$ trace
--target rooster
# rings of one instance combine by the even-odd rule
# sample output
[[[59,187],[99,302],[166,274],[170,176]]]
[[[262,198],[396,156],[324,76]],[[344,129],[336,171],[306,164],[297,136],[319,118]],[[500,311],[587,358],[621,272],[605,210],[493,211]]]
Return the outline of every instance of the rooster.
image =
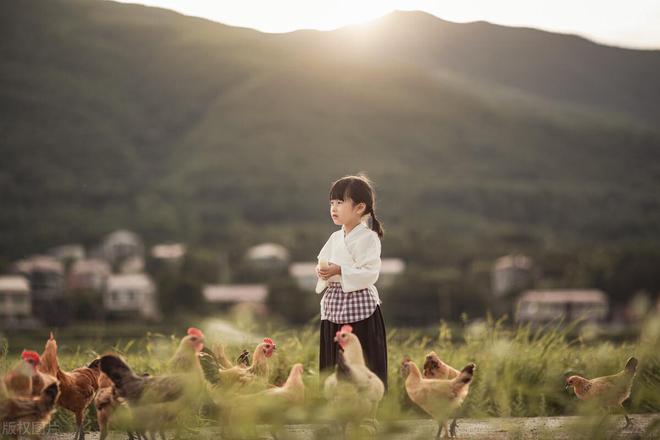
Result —
[[[423,366],[423,377],[429,379],[443,379],[447,380],[456,378],[461,372],[442,361],[434,351],[432,351],[426,355],[425,362]],[[450,425],[449,430],[451,437],[456,437],[457,420],[455,417]]]
[[[379,403],[383,397],[385,388],[381,379],[366,366],[360,341],[357,336],[353,333],[351,325],[344,325],[336,334],[334,339],[340,347],[336,369],[324,382],[324,394],[338,412],[338,416],[342,421],[342,432],[345,437],[348,423],[352,420],[362,420],[367,418],[375,425],[375,418]]]
[[[624,429],[632,425],[632,421],[626,413],[622,403],[629,398],[631,391],[638,364],[638,360],[633,357],[628,359],[623,370],[616,374],[592,379],[587,379],[577,375],[571,376],[566,380],[566,388],[573,388],[575,394],[580,400],[589,401],[594,401],[603,406],[609,408],[623,408],[626,422]]]
[[[27,432],[36,435],[44,429],[49,422],[55,410],[57,400],[59,393],[59,387],[58,383],[54,378],[50,378],[43,388],[40,394],[36,397],[12,397],[8,392],[3,382],[0,382],[0,427],[2,427],[1,435],[12,435],[16,437]]]
[[[59,406],[68,410],[74,413],[77,427],[76,439],[85,440],[84,423],[84,414],[86,409],[92,402],[99,386],[98,381],[100,373],[98,359],[93,361],[89,366],[75,369],[69,372],[62,371],[59,366],[57,354],[57,343],[51,331],[49,340],[46,343],[44,351],[41,357],[42,372],[55,377],[59,381],[60,393],[57,402]]]
[[[436,439],[440,437],[444,428],[446,438],[450,434],[447,424],[447,420],[462,404],[469,391],[469,385],[472,380],[476,367],[475,363],[470,363],[463,368],[458,376],[450,380],[440,379],[424,379],[416,364],[406,357],[401,364],[401,373],[405,380],[405,389],[411,400],[438,422],[438,428]]]

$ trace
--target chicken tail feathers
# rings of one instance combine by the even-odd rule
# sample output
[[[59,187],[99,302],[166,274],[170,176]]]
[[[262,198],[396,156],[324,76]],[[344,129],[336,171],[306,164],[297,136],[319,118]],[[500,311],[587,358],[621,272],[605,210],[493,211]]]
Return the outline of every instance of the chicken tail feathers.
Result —
[[[250,365],[250,361],[249,356],[250,358],[250,352],[246,350],[245,349],[237,359],[237,363],[238,365],[242,365],[246,367]]]
[[[469,363],[462,369],[460,374],[458,377],[458,381],[463,383],[466,384],[470,383],[473,377],[475,369],[476,369],[476,364],[472,363]]]
[[[199,358],[203,373],[206,380],[212,384],[216,384],[220,382],[220,376],[218,372],[220,368],[220,364],[213,351],[206,347],[205,346],[199,354]]]
[[[632,358],[629,358],[625,366],[625,372],[631,375],[635,374],[638,364],[638,360],[634,357],[630,357]]]
[[[120,389],[125,386],[128,381],[135,376],[130,367],[116,355],[105,355],[100,358],[100,370],[107,375],[116,387]]]

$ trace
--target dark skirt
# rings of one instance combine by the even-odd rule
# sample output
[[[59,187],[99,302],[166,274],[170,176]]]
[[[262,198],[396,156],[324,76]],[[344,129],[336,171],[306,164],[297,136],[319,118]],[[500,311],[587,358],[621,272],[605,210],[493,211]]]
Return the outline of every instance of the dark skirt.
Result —
[[[387,375],[388,370],[387,361],[387,350],[385,326],[380,307],[377,307],[374,313],[366,319],[357,322],[349,323],[353,329],[353,333],[357,336],[361,343],[367,367],[380,377],[384,384],[386,391],[388,386]],[[336,365],[339,346],[334,340],[335,335],[340,329],[343,324],[338,324],[325,320],[321,320],[320,329],[320,345],[319,368],[321,373],[331,373]]]

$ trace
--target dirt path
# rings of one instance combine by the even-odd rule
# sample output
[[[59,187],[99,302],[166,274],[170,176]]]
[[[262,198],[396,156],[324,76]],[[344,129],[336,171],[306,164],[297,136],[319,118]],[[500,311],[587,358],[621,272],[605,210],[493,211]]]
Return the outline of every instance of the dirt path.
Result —
[[[578,438],[593,440],[604,438],[629,439],[660,439],[660,427],[656,427],[655,434],[644,436],[652,422],[660,423],[660,414],[632,415],[633,426],[623,430],[624,422],[623,417],[609,417],[606,421],[571,417],[502,418],[458,420],[457,439],[521,440],[536,439],[560,440]],[[434,439],[437,429],[436,423],[428,419],[415,419],[381,424],[376,439],[401,439],[410,440]],[[289,425],[277,435],[279,440],[292,440],[341,439],[340,435],[329,425]],[[206,430],[195,438],[204,439],[220,439],[219,430]],[[73,439],[73,433],[44,436],[49,440]],[[259,426],[259,439],[272,439],[267,426]],[[127,439],[127,434],[114,432],[107,439],[112,440]],[[100,437],[97,432],[87,434],[86,440],[96,440]],[[167,438],[174,438],[171,434]]]

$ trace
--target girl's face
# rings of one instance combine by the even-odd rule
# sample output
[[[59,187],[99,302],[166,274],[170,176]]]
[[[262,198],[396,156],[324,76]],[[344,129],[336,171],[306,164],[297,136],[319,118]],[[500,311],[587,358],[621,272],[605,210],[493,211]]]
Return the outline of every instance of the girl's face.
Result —
[[[364,203],[355,204],[349,197],[345,200],[334,199],[330,201],[330,212],[333,222],[337,225],[342,225],[354,223],[359,223],[364,213],[365,207]]]

